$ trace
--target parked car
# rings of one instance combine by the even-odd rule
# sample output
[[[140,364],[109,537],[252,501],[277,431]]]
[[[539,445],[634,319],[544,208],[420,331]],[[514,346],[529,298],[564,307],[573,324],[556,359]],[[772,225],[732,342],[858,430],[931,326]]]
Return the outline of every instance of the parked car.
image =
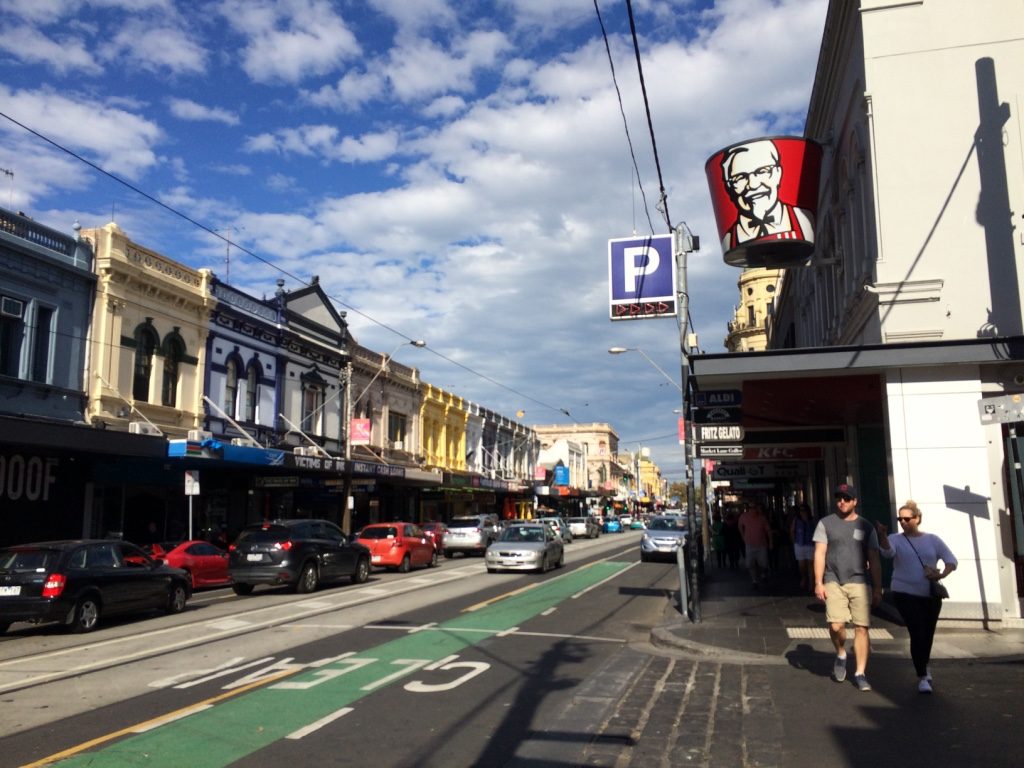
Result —
[[[433,542],[420,527],[411,523],[394,522],[371,524],[363,528],[358,534],[356,541],[368,548],[371,554],[371,565],[385,567],[404,573],[414,567],[436,567],[438,554]]]
[[[514,524],[506,528],[496,542],[488,547],[485,554],[485,561],[488,572],[493,573],[502,570],[535,570],[542,573],[554,567],[562,567],[564,563],[564,544],[549,524],[538,522]]]
[[[677,549],[685,544],[687,533],[684,517],[679,516],[659,516],[651,518],[646,529],[641,538],[640,547],[641,562],[656,559],[675,559]]]
[[[461,552],[467,555],[472,554],[479,554],[483,555],[487,548],[498,536],[498,518],[494,515],[486,514],[453,518],[447,522],[448,529],[444,535],[444,553],[446,558],[452,558],[457,553]]]
[[[601,532],[601,528],[593,516],[586,516],[569,518],[568,522],[570,531],[574,538],[595,538],[599,536]]]
[[[628,513],[623,514],[619,515],[619,520],[624,530],[629,527],[633,521],[633,515]]]
[[[186,571],[190,577],[193,590],[202,587],[222,586],[232,583],[228,568],[228,552],[204,540],[190,540],[181,542],[165,542],[152,544],[145,548],[154,559],[161,560],[171,566]]]
[[[623,526],[617,517],[613,516],[609,516],[604,519],[603,529],[605,533],[621,533],[623,530]]]
[[[96,629],[101,617],[152,610],[176,613],[183,611],[191,594],[191,580],[185,572],[150,558],[139,546],[119,540],[66,540],[18,545],[0,550],[0,633],[6,632],[11,623],[21,621],[62,623],[78,634]]]
[[[310,593],[321,584],[347,577],[354,583],[364,583],[369,577],[371,558],[369,549],[360,543],[348,541],[341,529],[329,521],[313,519],[277,520],[248,526],[242,529],[234,543],[229,546],[229,570],[236,594],[249,595],[257,584],[290,586],[296,592]]]
[[[550,523],[555,529],[559,536],[561,537],[564,544],[572,543],[573,535],[567,523],[561,516],[546,516],[535,518],[536,520]]]
[[[430,538],[435,548],[439,552],[443,552],[443,541],[444,535],[447,530],[446,524],[442,522],[432,521],[421,523],[421,527],[428,538]]]

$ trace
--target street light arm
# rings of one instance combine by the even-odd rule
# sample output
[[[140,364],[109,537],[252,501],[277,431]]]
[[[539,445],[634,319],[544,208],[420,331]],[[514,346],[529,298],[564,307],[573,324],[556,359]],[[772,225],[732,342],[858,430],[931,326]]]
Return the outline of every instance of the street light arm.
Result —
[[[674,379],[640,348],[612,347],[608,349],[609,354],[621,354],[630,351],[636,351],[641,355],[655,368],[675,387],[681,392],[683,391],[682,385]]]

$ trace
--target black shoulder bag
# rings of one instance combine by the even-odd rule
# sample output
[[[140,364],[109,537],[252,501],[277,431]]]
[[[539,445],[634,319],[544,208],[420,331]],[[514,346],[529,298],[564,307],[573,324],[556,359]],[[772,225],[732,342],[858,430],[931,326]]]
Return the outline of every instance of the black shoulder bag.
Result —
[[[937,580],[929,579],[930,591],[931,598],[945,599],[949,597],[949,593],[947,588]],[[923,567],[925,567],[924,563],[912,542],[911,537],[904,535],[904,538],[912,548],[917,556]]]

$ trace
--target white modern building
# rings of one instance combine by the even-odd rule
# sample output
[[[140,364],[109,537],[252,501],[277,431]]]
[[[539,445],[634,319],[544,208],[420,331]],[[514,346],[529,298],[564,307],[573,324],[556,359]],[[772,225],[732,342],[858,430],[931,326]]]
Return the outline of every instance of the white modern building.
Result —
[[[691,362],[694,385],[701,391],[730,389],[742,391],[743,465],[788,463],[800,478],[778,483],[782,502],[808,499],[820,515],[830,511],[832,484],[849,479],[860,487],[860,511],[893,527],[897,508],[911,497],[923,508],[923,529],[942,535],[960,560],[959,570],[946,581],[951,593],[942,618],[1020,624],[1024,578],[1024,485],[1020,465],[1023,412],[1010,396],[1024,395],[1024,314],[1022,292],[1024,234],[1024,5],[1018,0],[915,0],[834,0],[830,3],[804,134],[824,145],[815,249],[807,265],[786,270],[777,294],[766,352],[694,356]]]

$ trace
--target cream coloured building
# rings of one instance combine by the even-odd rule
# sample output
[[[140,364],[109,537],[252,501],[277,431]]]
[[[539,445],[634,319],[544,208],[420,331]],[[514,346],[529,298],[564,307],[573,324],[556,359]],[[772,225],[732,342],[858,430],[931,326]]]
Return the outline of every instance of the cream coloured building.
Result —
[[[191,430],[204,428],[203,380],[210,309],[216,303],[210,294],[210,270],[194,270],[135,243],[114,222],[100,228],[82,230],[81,235],[93,244],[98,281],[86,373],[87,419],[117,429],[182,439]]]
[[[740,301],[734,312],[734,319],[728,323],[728,334],[725,340],[725,347],[731,352],[760,351],[767,347],[767,336],[766,329],[769,319],[773,314],[776,294],[782,275],[782,270],[756,267],[743,270],[737,282]]]

